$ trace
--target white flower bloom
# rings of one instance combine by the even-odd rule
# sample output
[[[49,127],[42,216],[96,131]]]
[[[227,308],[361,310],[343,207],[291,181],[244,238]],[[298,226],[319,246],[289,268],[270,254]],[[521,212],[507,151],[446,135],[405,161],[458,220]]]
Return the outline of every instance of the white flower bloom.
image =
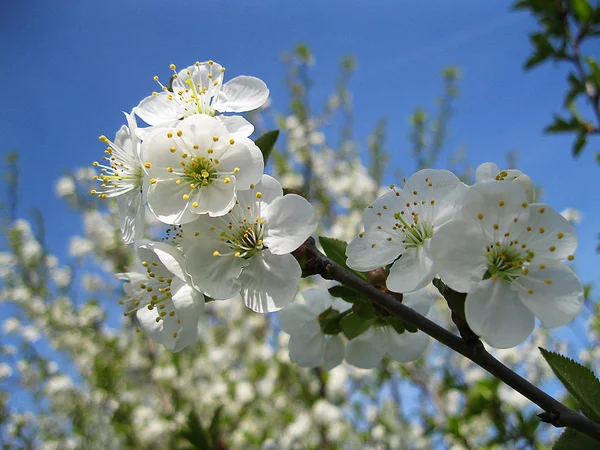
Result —
[[[325,289],[316,288],[307,290],[300,293],[305,303],[293,302],[279,312],[279,325],[282,330],[290,335],[288,347],[290,360],[300,366],[312,368],[324,365],[324,370],[330,370],[340,364],[344,358],[344,343],[340,335],[327,335],[323,333],[319,320],[319,316],[326,311],[334,310],[340,313],[350,309],[352,305],[340,299],[334,299]]]
[[[283,196],[282,187],[275,179],[263,174],[261,181],[250,190],[238,192],[238,199],[230,213],[218,218],[202,216],[196,221],[183,227],[184,234],[185,268],[195,286],[211,297],[219,299],[228,299],[240,292],[246,306],[256,312],[264,313],[276,311],[286,306],[296,296],[301,275],[300,265],[290,253],[299,247],[313,232],[317,224],[312,205],[300,196],[292,194]]]
[[[429,344],[429,337],[424,333],[420,331],[413,333],[406,331],[399,335],[391,325],[375,325],[365,332],[347,343],[345,360],[356,367],[364,369],[376,368],[387,353],[394,360],[400,362],[409,362],[418,359],[425,351]],[[413,309],[422,315],[427,315],[431,306],[439,294],[429,287],[425,287],[415,292],[403,294],[403,304]]]
[[[259,181],[264,169],[263,157],[259,148],[248,137],[238,137],[234,139],[223,125],[213,117],[206,115],[195,115],[179,122],[176,128],[160,129],[149,135],[142,145],[141,156],[145,170],[150,178],[147,197],[149,206],[158,219],[169,224],[183,224],[196,220],[201,213],[217,216],[227,214],[235,204],[237,191],[248,189],[250,185]]]
[[[364,231],[347,246],[347,266],[360,271],[368,271],[393,263],[387,282],[387,288],[394,292],[408,293],[422,288],[432,281],[436,273],[433,260],[430,253],[430,239],[439,227],[448,221],[459,208],[467,187],[453,174],[446,170],[424,169],[414,174],[406,181],[403,189],[399,192],[391,185],[392,190],[375,201],[366,211],[364,217]]]
[[[431,249],[435,257],[437,271],[445,283],[454,290],[468,293],[466,300],[466,319],[471,328],[491,346],[499,348],[512,347],[524,341],[534,328],[534,316],[539,318],[544,326],[551,328],[562,326],[571,321],[578,313],[583,304],[583,291],[580,281],[571,269],[561,262],[566,259],[572,259],[578,241],[571,224],[551,207],[543,204],[530,204],[523,189],[512,182],[500,181],[477,184],[471,187],[464,200],[464,206],[454,219],[438,230],[432,240]]]
[[[162,344],[169,350],[177,352],[198,340],[198,325],[204,306],[204,296],[188,284],[188,278],[183,269],[183,256],[180,251],[169,244],[142,239],[136,242],[137,255],[147,273],[130,272],[118,274],[116,278],[125,280],[124,289],[128,297],[120,302],[126,309],[125,316],[135,312],[140,325],[153,339]]]
[[[257,109],[267,101],[269,90],[264,82],[257,78],[249,76],[239,76],[223,84],[225,68],[213,61],[197,62],[193,65],[176,73],[175,65],[170,65],[173,72],[172,92],[159,82],[162,92],[155,92],[150,96],[146,98],[136,107],[135,112],[139,117],[152,127],[173,127],[180,120],[196,114],[205,114],[214,117],[216,113],[233,112],[245,112]],[[231,132],[247,138],[254,131],[254,127],[241,116],[218,116],[218,120]],[[154,77],[157,82],[159,77]]]
[[[104,136],[100,136],[100,140],[110,146],[105,150],[106,156],[102,159],[107,162],[103,164],[94,161],[94,167],[101,167],[101,173],[94,178],[102,182],[100,190],[92,189],[91,193],[101,198],[109,198],[116,197],[119,210],[120,224],[125,244],[129,244],[142,235],[143,231],[145,206],[142,193],[143,177],[143,172],[140,161],[140,142],[135,132],[137,128],[135,118],[131,115],[124,112],[129,126],[122,126],[116,135],[114,143],[110,141]]]
[[[495,163],[487,162],[478,166],[476,170],[476,183],[479,183],[489,181],[504,181],[513,182],[519,185],[523,188],[530,203],[534,201],[534,192],[532,179],[521,171],[515,169],[501,170],[499,168]]]
[[[57,195],[61,197],[66,197],[70,196],[74,194],[76,190],[76,186],[74,181],[71,176],[65,176],[60,178],[57,182],[55,187]]]
[[[87,239],[83,238],[79,236],[73,236],[69,243],[69,252],[70,256],[75,257],[81,257],[92,252],[94,248],[93,242]]]
[[[582,220],[582,215],[580,211],[574,208],[569,207],[560,212],[560,214],[564,217],[570,222],[575,224],[579,224]]]

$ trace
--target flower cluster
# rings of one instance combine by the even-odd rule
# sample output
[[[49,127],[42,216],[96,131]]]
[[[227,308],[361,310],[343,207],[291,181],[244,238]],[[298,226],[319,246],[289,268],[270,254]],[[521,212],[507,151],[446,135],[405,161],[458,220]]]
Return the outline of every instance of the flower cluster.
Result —
[[[197,340],[199,321],[206,301],[228,299],[240,294],[248,308],[261,313],[277,311],[292,301],[296,295],[302,270],[291,253],[311,235],[317,225],[313,208],[304,198],[294,194],[285,195],[278,181],[264,173],[263,153],[249,137],[254,131],[254,126],[241,116],[220,114],[245,112],[260,108],[267,100],[270,91],[259,78],[240,76],[224,83],[225,68],[210,60],[178,71],[173,64],[171,81],[167,87],[155,77],[162,90],[142,100],[126,117],[127,123],[118,132],[113,142],[101,135],[100,140],[107,145],[102,163],[93,163],[101,172],[94,177],[102,185],[90,192],[101,198],[116,198],[122,234],[125,244],[134,244],[140,265],[140,270],[117,274],[117,278],[125,281],[125,315],[135,315],[140,326],[154,339],[173,351],[179,351]],[[144,238],[144,218],[146,209],[167,228],[162,242],[154,242]],[[140,126],[139,119],[149,126]]]
[[[347,247],[347,264],[354,269],[364,271],[389,266],[386,288],[393,292],[407,293],[416,291],[437,277],[453,290],[466,294],[465,317],[471,329],[493,347],[508,348],[523,342],[533,330],[536,316],[548,329],[568,324],[578,314],[583,304],[583,289],[578,277],[562,262],[574,259],[577,240],[572,224],[547,204],[533,203],[532,180],[518,170],[500,170],[494,163],[485,163],[478,167],[476,184],[468,187],[449,171],[427,169],[419,171],[406,180],[401,190],[394,187],[367,208],[364,219],[364,230]]]

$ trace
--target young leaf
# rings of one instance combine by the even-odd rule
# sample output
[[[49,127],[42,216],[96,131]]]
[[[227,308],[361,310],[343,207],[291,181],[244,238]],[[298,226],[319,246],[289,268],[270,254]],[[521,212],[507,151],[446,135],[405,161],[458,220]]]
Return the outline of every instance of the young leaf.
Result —
[[[593,12],[592,7],[588,2],[588,0],[571,0],[571,4],[573,8],[575,15],[577,19],[580,23],[584,23],[589,21],[591,17]]]
[[[587,132],[583,131],[578,134],[578,135],[573,147],[573,154],[576,158],[578,156],[585,145],[587,141]]]
[[[197,450],[211,450],[210,439],[200,422],[200,420],[194,409],[188,415],[187,425],[186,429],[180,432],[182,437],[189,441],[193,448]]]
[[[278,138],[279,134],[279,130],[273,130],[264,134],[255,141],[255,143],[259,148],[262,152],[265,166]]]
[[[600,382],[590,369],[568,358],[556,353],[548,351],[540,347],[542,355],[549,365],[557,377],[569,392],[577,401],[583,413],[589,418],[597,422],[600,421]]]
[[[334,286],[328,289],[329,292],[333,297],[340,298],[350,303],[367,303],[368,299],[362,295],[351,289],[344,286],[338,285],[339,286]]]
[[[353,314],[349,314],[342,319],[340,323],[342,330],[347,338],[351,340],[368,330],[372,322],[371,320],[366,320],[359,317]]]
[[[598,441],[573,429],[567,428],[561,435],[552,448],[552,450],[595,450],[600,446]]]
[[[362,278],[366,280],[366,275],[363,273],[355,271],[347,266],[346,261],[346,249],[348,245],[346,242],[337,239],[320,236],[319,241],[323,249],[326,256],[344,268]]]

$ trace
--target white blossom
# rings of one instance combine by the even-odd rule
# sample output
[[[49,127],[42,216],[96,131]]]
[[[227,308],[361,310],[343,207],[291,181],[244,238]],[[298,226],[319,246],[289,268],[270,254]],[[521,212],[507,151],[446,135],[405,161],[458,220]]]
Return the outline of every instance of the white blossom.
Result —
[[[325,289],[315,288],[306,290],[301,293],[304,303],[294,302],[279,312],[279,324],[282,330],[290,335],[289,348],[290,360],[298,365],[311,368],[323,365],[325,370],[329,370],[340,364],[344,358],[344,343],[340,336],[324,334],[319,321],[320,315],[334,311],[341,313],[350,309],[352,305],[340,299],[333,299]]]
[[[247,307],[261,313],[279,310],[292,301],[297,292],[301,274],[301,269],[297,261],[290,253],[299,247],[316,228],[316,220],[312,206],[302,197],[292,194],[283,196],[282,186],[269,175],[263,175],[261,181],[250,190],[238,192],[238,200],[232,210],[227,215],[217,218],[203,216],[194,222],[183,226],[186,270],[195,286],[209,296],[218,299],[226,299],[240,293]]]
[[[544,326],[551,328],[562,326],[571,321],[579,312],[583,304],[583,291],[580,281],[571,269],[561,262],[572,258],[577,245],[577,239],[571,224],[547,204],[529,204],[524,189],[514,183],[503,181],[473,185],[465,197],[463,207],[453,220],[441,227],[432,239],[431,249],[435,257],[437,270],[444,282],[454,290],[467,293],[465,308],[467,322],[474,331],[493,347],[502,348],[512,347],[524,341],[534,328],[534,316],[539,318]]]
[[[378,199],[365,210],[364,221],[365,230],[349,244],[346,251],[348,266],[358,271],[368,271],[393,263],[387,281],[387,288],[392,291],[406,293],[415,291],[424,287],[433,280],[436,272],[430,250],[430,241],[438,228],[449,220],[460,206],[466,187],[454,174],[445,170],[424,169],[412,175],[406,182],[402,190],[397,190],[391,185],[392,190]]]

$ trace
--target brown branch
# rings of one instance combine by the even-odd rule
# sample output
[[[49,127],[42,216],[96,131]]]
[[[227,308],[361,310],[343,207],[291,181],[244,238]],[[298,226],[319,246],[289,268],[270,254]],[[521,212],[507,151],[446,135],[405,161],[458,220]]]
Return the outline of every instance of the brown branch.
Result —
[[[539,415],[541,420],[557,427],[569,427],[595,439],[600,441],[600,425],[564,405],[535,386],[499,361],[486,351],[480,340],[466,340],[450,332],[403,304],[393,297],[376,288],[328,258],[317,249],[313,238],[309,238],[299,250],[304,256],[304,275],[319,275],[328,280],[334,280],[365,295],[376,305],[384,309],[391,314],[414,326],[446,346],[469,359],[512,388],[530,400],[545,411]]]

